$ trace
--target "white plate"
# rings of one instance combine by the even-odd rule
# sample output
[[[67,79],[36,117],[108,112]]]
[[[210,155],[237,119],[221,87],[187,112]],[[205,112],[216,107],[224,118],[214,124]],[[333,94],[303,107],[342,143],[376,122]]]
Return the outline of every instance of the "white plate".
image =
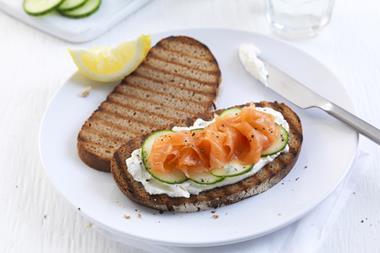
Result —
[[[155,211],[144,208],[131,202],[119,191],[110,174],[99,172],[85,166],[78,157],[76,151],[76,136],[84,121],[106,96],[112,87],[96,87],[86,99],[78,96],[87,81],[78,76],[73,76],[60,90],[50,104],[42,124],[40,138],[40,150],[44,166],[55,187],[64,195],[66,199],[99,227],[125,238],[140,239],[159,244],[182,246],[206,246],[228,244],[258,237],[278,229],[300,218],[328,196],[346,174],[352,162],[356,150],[358,135],[343,124],[316,110],[301,111],[293,106],[301,118],[304,129],[304,143],[298,162],[289,174],[283,181],[264,193],[232,205],[217,210],[218,219],[212,219],[210,211],[186,214],[178,214],[168,213],[161,215]],[[155,41],[172,34],[186,34],[198,39],[209,46],[220,64],[223,78],[217,103],[218,108],[251,101],[270,100],[285,101],[258,83],[245,72],[238,61],[237,49],[240,44],[246,42],[253,42],[262,50],[264,57],[309,86],[316,91],[351,111],[353,107],[345,91],[333,74],[320,63],[308,55],[284,43],[261,35],[231,30],[205,29],[197,30],[176,31],[153,35]],[[127,38],[122,37],[107,38],[107,41],[116,43]],[[137,218],[134,208],[141,209],[142,218]],[[123,214],[131,214],[131,220],[124,219]]]

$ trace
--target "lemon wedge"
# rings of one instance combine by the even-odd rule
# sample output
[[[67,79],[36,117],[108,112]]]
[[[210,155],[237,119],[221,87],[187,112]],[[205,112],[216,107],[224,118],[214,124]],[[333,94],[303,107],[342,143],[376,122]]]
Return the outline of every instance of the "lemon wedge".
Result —
[[[113,48],[109,47],[95,47],[88,49],[69,49],[69,52],[80,73],[92,80],[102,82],[110,82],[122,80],[126,76],[136,69],[144,59],[151,47],[151,39],[150,35],[142,35],[135,40],[126,42],[125,42]]]

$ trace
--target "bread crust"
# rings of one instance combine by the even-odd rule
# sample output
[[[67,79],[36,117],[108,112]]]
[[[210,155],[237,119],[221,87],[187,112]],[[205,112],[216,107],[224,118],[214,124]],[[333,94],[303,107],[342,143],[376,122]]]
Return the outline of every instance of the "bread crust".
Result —
[[[150,51],[144,61],[131,75],[126,77],[121,84],[117,85],[104,102],[92,114],[86,121],[81,128],[77,138],[77,146],[78,154],[81,160],[90,167],[105,172],[110,172],[111,159],[114,152],[124,143],[131,138],[126,135],[119,138],[114,138],[114,136],[108,136],[110,131],[99,132],[98,130],[93,131],[93,123],[97,120],[96,113],[110,113],[107,111],[103,111],[102,105],[110,100],[113,102],[111,96],[120,94],[121,86],[128,86],[128,80],[133,77],[140,76],[138,69],[147,66],[150,60],[158,59],[155,52],[166,47],[172,43],[177,43],[183,45],[193,46],[204,50],[203,56],[209,67],[214,69],[206,72],[214,77],[216,81],[209,83],[200,83],[205,86],[212,87],[205,96],[208,96],[207,100],[198,102],[203,108],[200,113],[192,113],[190,104],[187,108],[189,108],[186,113],[197,117],[211,110],[214,101],[217,95],[219,85],[221,81],[221,73],[217,61],[207,46],[196,40],[190,37],[184,36],[170,36],[159,41]],[[147,133],[141,129],[130,129],[129,125],[124,125],[121,130],[138,138]],[[171,125],[183,125],[186,119],[182,119],[172,116],[165,128]],[[191,63],[187,65],[176,63],[176,67],[187,68],[197,71],[199,66]],[[84,135],[90,131],[94,135],[99,135],[100,141],[91,141]],[[187,54],[191,59],[191,54],[185,50],[177,50],[177,53],[184,55],[182,60],[186,59]],[[120,130],[120,126],[115,125],[109,121],[104,124],[110,125],[112,130],[114,128]],[[111,140],[113,145],[107,145],[100,140]],[[152,120],[154,126],[150,126],[150,130],[159,130]],[[121,119],[125,119],[125,115],[115,115]],[[145,113],[147,119],[149,116],[149,111],[138,113]],[[162,85],[167,85],[167,87],[171,87],[169,83],[162,82]],[[161,101],[161,105],[165,105],[166,101]],[[175,49],[172,48],[167,50],[175,52]],[[193,96],[200,93],[193,91]],[[147,98],[149,95],[149,88],[147,92]],[[133,117],[131,125],[135,119]],[[186,77],[179,77],[185,79]],[[169,62],[171,65],[173,62]],[[166,108],[162,108],[164,111]],[[110,114],[114,116],[115,114]]]
[[[303,138],[301,121],[295,112],[283,103],[262,101],[264,102],[255,103],[256,106],[265,107],[269,107],[281,112],[289,124],[289,152],[280,154],[276,159],[265,166],[257,173],[236,183],[201,192],[199,195],[191,195],[190,198],[178,197],[171,197],[165,194],[151,195],[145,191],[144,187],[141,183],[134,180],[127,170],[126,160],[134,149],[140,148],[145,137],[136,138],[131,140],[116,151],[111,162],[111,171],[116,182],[120,189],[127,197],[133,201],[148,207],[163,211],[188,212],[193,212],[215,208],[231,204],[260,193],[266,191],[286,176],[293,167],[296,162],[300,152]],[[214,113],[208,113],[203,116],[204,119],[211,119]],[[215,112],[220,114],[221,110]]]

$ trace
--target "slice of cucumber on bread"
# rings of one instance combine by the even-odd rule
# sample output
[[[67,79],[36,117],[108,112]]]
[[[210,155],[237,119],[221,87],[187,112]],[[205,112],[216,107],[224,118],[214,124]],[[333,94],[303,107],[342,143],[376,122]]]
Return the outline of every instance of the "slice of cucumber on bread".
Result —
[[[254,104],[259,107],[270,107],[277,111],[281,112],[289,125],[288,141],[289,151],[282,153],[258,172],[253,175],[246,178],[239,182],[205,191],[197,195],[191,195],[190,198],[178,197],[171,197],[165,194],[152,195],[145,191],[144,186],[139,182],[135,181],[128,171],[126,164],[126,160],[131,154],[133,150],[140,148],[146,138],[149,134],[131,139],[119,148],[115,153],[111,162],[111,171],[116,182],[123,193],[130,199],[138,203],[148,207],[164,211],[190,212],[199,211],[231,204],[265,191],[269,189],[287,175],[294,165],[300,152],[303,138],[301,122],[296,113],[283,103],[271,102],[261,102]],[[201,118],[208,120],[213,119],[213,112],[202,114]],[[196,118],[188,119],[187,126],[191,125]],[[226,110],[219,110],[215,112],[219,114]],[[243,107],[244,105],[234,107]]]
[[[78,135],[77,147],[79,155],[83,162],[95,169],[109,172],[111,160],[115,151],[123,144],[135,138],[140,138],[153,130],[164,129],[171,125],[184,125],[187,119],[209,112],[215,99],[221,79],[221,73],[215,58],[207,46],[192,38],[184,36],[173,36],[161,40],[151,49],[142,64],[130,75],[125,78],[108,96],[105,100],[83,125]]]

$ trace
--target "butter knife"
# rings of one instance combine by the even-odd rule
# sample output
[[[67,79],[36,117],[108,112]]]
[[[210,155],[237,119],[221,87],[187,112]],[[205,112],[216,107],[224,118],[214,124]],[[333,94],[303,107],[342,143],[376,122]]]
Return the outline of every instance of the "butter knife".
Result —
[[[263,83],[264,85],[299,107],[305,109],[315,107],[323,110],[332,116],[343,122],[361,134],[367,137],[376,143],[380,145],[380,130],[334,103],[316,93],[276,67],[264,61],[264,64],[268,72],[266,83]]]

